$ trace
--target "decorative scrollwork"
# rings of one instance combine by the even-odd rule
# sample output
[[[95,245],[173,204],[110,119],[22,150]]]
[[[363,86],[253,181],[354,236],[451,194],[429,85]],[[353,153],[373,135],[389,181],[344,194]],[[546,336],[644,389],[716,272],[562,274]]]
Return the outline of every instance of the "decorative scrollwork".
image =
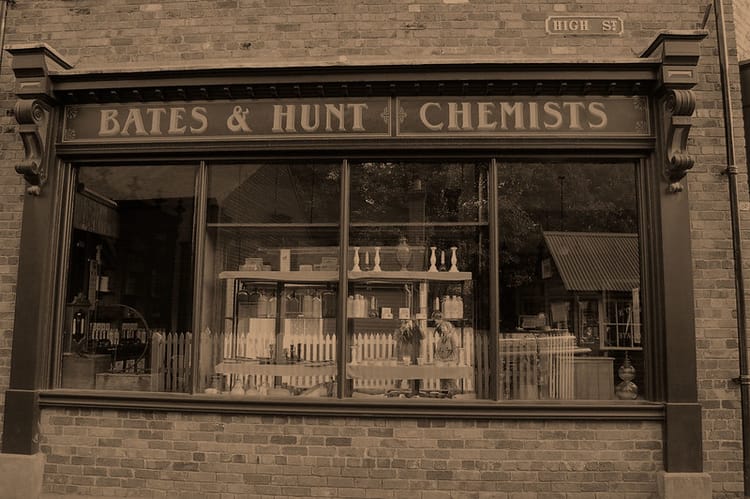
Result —
[[[39,100],[33,100],[21,99],[16,103],[14,116],[19,125],[18,129],[24,148],[24,160],[15,167],[16,172],[23,175],[28,184],[27,193],[33,195],[39,195],[47,177],[47,173],[44,164],[47,129],[49,121],[49,109]]]
[[[692,125],[692,115],[695,109],[695,97],[692,90],[682,89],[671,89],[664,98],[664,111],[666,158],[665,175],[669,183],[669,192],[679,192],[683,190],[681,181],[685,176],[688,170],[693,167],[694,161],[687,151],[687,145],[689,132]]]

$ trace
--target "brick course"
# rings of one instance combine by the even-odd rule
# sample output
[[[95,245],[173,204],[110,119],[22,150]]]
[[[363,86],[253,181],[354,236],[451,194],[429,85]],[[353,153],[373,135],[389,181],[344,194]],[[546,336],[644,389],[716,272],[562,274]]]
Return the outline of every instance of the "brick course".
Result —
[[[47,409],[42,418],[42,450],[48,455],[44,489],[56,493],[108,495],[116,488],[137,487],[144,497],[177,497],[189,490],[206,498],[252,497],[268,495],[291,497],[333,496],[338,497],[441,497],[502,497],[564,497],[568,494],[607,492],[633,498],[651,497],[655,491],[655,475],[661,468],[661,424],[653,423],[477,421],[311,417],[227,416],[135,411]],[[133,421],[148,430],[125,430]],[[196,440],[201,442],[199,452],[188,450]],[[226,435],[237,437],[228,442]]]
[[[515,422],[229,417],[167,413],[45,410],[43,414],[43,450],[47,455],[46,491],[99,495],[112,494],[116,487],[147,493],[155,497],[225,497],[255,495],[381,497],[539,497],[651,497],[655,490],[655,475],[661,466],[661,427],[655,423]],[[321,63],[377,60],[382,62],[480,60],[613,60],[636,57],[664,29],[693,29],[701,25],[707,2],[692,0],[609,2],[497,2],[490,0],[372,0],[352,2],[333,0],[169,0],[148,3],[131,0],[24,0],[9,9],[6,43],[46,42],[82,70],[104,67],[178,67],[187,65]],[[741,497],[742,482],[739,392],[729,379],[737,375],[737,337],[727,181],[721,173],[726,164],[714,25],[711,17],[699,68],[698,100],[689,148],[697,163],[688,176],[691,216],[699,396],[703,408],[705,470],[711,474],[716,498]],[[0,409],[8,382],[24,181],[12,170],[22,154],[14,123],[6,112],[12,108],[10,59],[7,55],[0,70],[0,380]],[[745,246],[748,241],[748,198],[737,62],[750,54],[748,0],[735,0],[738,16],[726,5],[730,47],[735,45],[733,19],[737,19],[736,51],[732,51],[732,85]],[[625,21],[625,34],[618,37],[549,36],[543,28],[547,15],[617,15]]]

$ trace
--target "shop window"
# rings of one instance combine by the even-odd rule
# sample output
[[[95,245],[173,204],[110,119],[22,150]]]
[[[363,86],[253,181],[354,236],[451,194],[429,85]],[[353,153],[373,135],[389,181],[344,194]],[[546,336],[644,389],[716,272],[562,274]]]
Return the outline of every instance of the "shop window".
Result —
[[[487,164],[482,162],[373,162],[355,162],[351,168],[351,211],[349,247],[354,251],[346,265],[350,272],[348,298],[354,305],[347,315],[347,343],[350,348],[346,366],[348,393],[357,398],[401,398],[464,399],[487,398],[489,373],[486,361],[489,315],[487,189]]]
[[[205,243],[203,313],[199,357],[199,391],[210,394],[232,394],[250,398],[267,396],[330,397],[335,393],[339,264],[339,229],[341,163],[293,163],[213,165],[209,168],[207,225]]]
[[[486,160],[396,160],[316,161],[290,160],[205,164],[200,167],[154,166],[79,167],[74,170],[77,186],[73,213],[60,382],[63,388],[166,391],[252,398],[287,397],[301,400],[339,397],[378,400],[530,400],[615,399],[619,366],[630,361],[636,368],[635,386],[643,383],[643,351],[647,334],[642,319],[636,164],[624,162],[498,162]]]
[[[64,388],[119,390],[189,391],[191,386],[192,302],[193,287],[192,246],[194,195],[196,168],[171,166],[105,166],[75,168],[76,188],[74,194],[65,314],[60,342],[62,352],[60,386]]]
[[[559,163],[510,163],[498,165],[498,211],[500,242],[500,376],[503,399],[532,398],[545,389],[545,383],[557,384],[564,398],[592,399],[613,399],[620,380],[616,371],[626,360],[637,366],[636,386],[643,379],[642,328],[639,294],[640,270],[635,165],[631,163]],[[551,351],[550,380],[545,380],[537,372],[548,372],[539,352]],[[532,382],[518,382],[525,377]]]

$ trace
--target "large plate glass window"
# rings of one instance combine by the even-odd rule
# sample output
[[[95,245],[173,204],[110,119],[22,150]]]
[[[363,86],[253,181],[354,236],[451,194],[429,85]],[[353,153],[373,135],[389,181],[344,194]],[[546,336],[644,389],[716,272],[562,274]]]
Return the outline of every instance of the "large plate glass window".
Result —
[[[500,298],[499,381],[501,399],[633,399],[644,377],[643,348],[646,332],[641,322],[639,234],[636,188],[636,169],[633,163],[523,163],[498,164],[498,194]]]
[[[349,280],[346,311],[348,356],[346,360],[347,394],[360,398],[382,399],[396,397],[404,399],[470,399],[487,397],[489,375],[486,342],[489,320],[487,185],[487,163],[462,161],[364,161],[351,164],[349,251],[347,265]]]
[[[198,374],[200,391],[211,394],[221,393],[246,397],[331,397],[335,392],[336,316],[339,262],[338,257],[341,163],[284,162],[213,165],[209,167],[203,296]]]
[[[189,391],[191,383],[192,302],[193,290],[192,243],[196,166],[83,166],[73,170],[76,186],[74,195],[66,297],[61,343],[61,387],[79,389],[172,391]]]

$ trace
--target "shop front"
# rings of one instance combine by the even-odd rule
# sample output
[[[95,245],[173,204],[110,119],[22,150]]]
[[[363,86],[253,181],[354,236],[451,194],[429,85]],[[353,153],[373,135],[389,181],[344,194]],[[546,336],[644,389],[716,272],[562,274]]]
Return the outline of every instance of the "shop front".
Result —
[[[498,467],[501,461],[545,458],[514,455],[513,446],[552,453],[580,483],[601,482],[600,492],[648,494],[679,479],[703,487],[700,410],[695,385],[696,362],[687,199],[682,180],[692,164],[685,150],[695,101],[692,93],[702,31],[660,35],[641,57],[619,62],[224,68],[150,71],[78,72],[47,46],[13,47],[18,120],[27,158],[17,169],[28,181],[21,252],[11,384],[6,396],[3,453],[54,456],[45,473],[49,490],[75,484],[76,462],[60,446],[75,446],[79,465],[101,466],[100,459],[128,460],[136,469],[77,485],[156,489],[170,477],[151,466],[147,448],[187,487],[199,480],[206,454],[243,469],[219,471],[243,479],[226,493],[272,493],[260,467],[274,465],[297,477],[303,495],[333,487],[329,481],[354,459],[394,473],[380,478],[364,473],[362,480],[422,480],[422,488],[460,489],[469,481],[489,493],[525,479]],[[372,448],[397,446],[422,441],[409,455],[374,454]],[[78,424],[110,428],[99,433],[84,431],[80,443],[66,440]],[[590,437],[603,442],[596,457],[580,445]],[[614,456],[623,437],[632,453],[622,461]],[[437,461],[463,466],[440,477]],[[571,480],[558,468],[548,469],[551,482]],[[612,469],[590,470],[588,462],[610,461]],[[482,440],[505,454],[488,454]],[[398,475],[396,461],[415,476]],[[570,443],[579,454],[561,454]],[[326,432],[340,425],[353,431]]]

